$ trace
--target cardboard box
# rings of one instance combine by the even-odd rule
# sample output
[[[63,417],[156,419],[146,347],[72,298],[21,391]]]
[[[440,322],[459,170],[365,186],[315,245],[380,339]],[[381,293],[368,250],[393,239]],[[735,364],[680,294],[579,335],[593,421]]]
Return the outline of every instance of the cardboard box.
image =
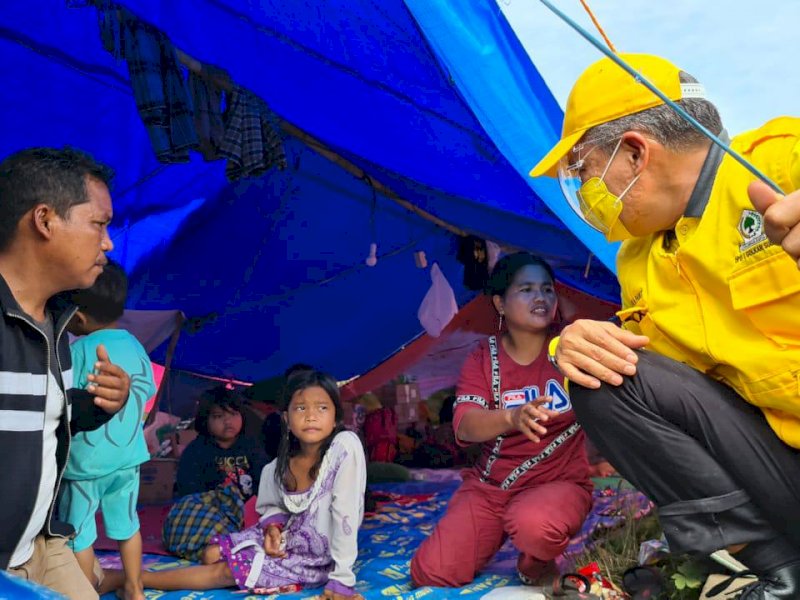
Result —
[[[420,396],[419,385],[416,383],[410,383],[408,384],[399,384],[395,386],[395,392],[398,404],[410,404],[415,406],[421,400]]]
[[[172,501],[177,471],[178,460],[174,458],[154,458],[140,466],[140,483],[139,502],[143,504],[160,504]]]
[[[403,423],[415,422],[418,418],[418,413],[416,405],[403,404],[395,406],[395,411],[397,416],[398,422]]]
[[[418,383],[408,383],[406,384],[389,384],[381,387],[375,392],[379,397],[384,407],[388,407],[393,408],[399,405],[408,404],[415,405],[421,400]]]

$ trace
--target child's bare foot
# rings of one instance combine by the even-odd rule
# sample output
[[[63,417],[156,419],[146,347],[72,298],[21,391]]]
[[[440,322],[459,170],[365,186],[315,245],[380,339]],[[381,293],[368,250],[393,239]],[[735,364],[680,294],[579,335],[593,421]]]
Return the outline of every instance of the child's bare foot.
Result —
[[[118,590],[116,596],[122,600],[146,600],[143,591],[143,586],[140,579],[138,582],[126,581],[123,588]]]
[[[125,578],[124,571],[116,569],[103,569],[103,577],[98,589],[98,594],[102,596],[103,594],[120,589],[125,585]]]

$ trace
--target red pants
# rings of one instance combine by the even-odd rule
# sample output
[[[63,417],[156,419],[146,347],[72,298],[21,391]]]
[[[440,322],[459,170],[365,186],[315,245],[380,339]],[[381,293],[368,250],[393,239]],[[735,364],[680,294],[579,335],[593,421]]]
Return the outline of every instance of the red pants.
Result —
[[[532,579],[538,578],[545,563],[561,554],[574,534],[578,532],[591,507],[592,500],[591,493],[585,488],[573,482],[553,482],[530,487],[504,491],[494,486],[480,482],[476,475],[468,474],[463,484],[454,494],[444,515],[429,538],[425,540],[413,557],[411,564],[411,577],[416,586],[460,587],[471,582],[479,571],[489,562],[508,536],[520,553],[518,566],[522,574]]]

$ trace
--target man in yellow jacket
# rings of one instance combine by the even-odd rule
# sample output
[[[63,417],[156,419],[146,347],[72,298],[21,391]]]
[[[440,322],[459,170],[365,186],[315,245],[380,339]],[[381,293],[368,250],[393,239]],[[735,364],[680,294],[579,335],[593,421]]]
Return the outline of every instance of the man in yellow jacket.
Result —
[[[569,203],[611,241],[622,241],[617,261],[622,299],[621,324],[580,320],[568,326],[550,348],[551,356],[570,383],[571,398],[580,422],[604,455],[629,479],[657,503],[664,530],[673,552],[706,553],[727,547],[760,577],[741,596],[748,599],[800,598],[800,269],[800,143],[800,119],[781,117],[731,140],[729,144],[788,194],[781,198],[607,57],[588,68],[574,85],[567,104],[562,138],[530,173],[558,177]],[[621,55],[629,64],[714,134],[729,142],[717,111],[695,79],[664,59],[647,55]]]

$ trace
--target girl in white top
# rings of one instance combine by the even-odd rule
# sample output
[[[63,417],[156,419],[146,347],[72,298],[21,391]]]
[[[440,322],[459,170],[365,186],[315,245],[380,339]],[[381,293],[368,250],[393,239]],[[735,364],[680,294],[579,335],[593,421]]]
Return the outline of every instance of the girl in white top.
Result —
[[[353,568],[358,553],[357,535],[363,516],[363,502],[366,483],[366,468],[363,447],[355,434],[344,429],[342,408],[336,383],[330,376],[311,370],[294,373],[287,382],[282,437],[278,457],[263,469],[256,508],[262,516],[257,524],[238,533],[213,538],[203,557],[203,565],[167,571],[142,573],[145,587],[160,589],[190,589],[199,590],[233,586],[262,593],[294,591],[303,587],[326,586],[322,598],[334,600],[360,597],[354,590],[356,579]]]

